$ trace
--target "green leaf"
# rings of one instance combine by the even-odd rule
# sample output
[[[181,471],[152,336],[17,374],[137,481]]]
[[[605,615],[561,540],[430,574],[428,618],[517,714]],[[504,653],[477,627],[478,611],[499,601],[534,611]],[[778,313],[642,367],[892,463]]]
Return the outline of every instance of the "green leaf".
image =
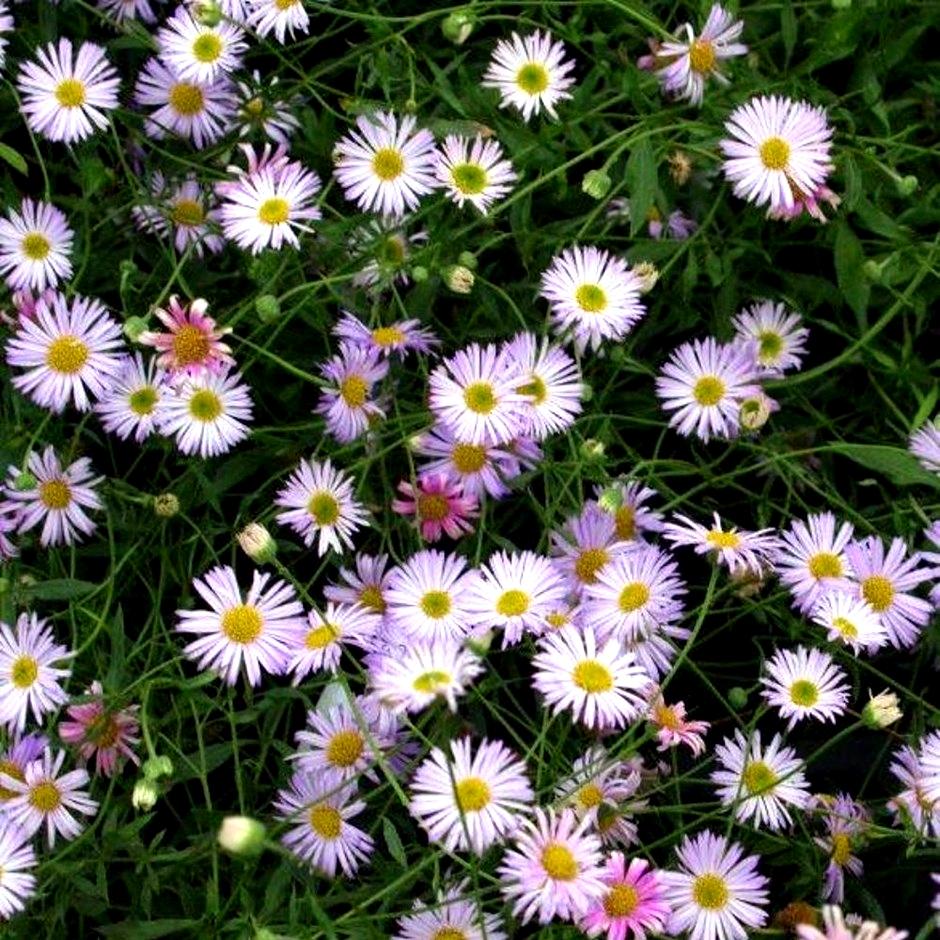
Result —
[[[383,833],[387,848],[391,857],[403,867],[407,867],[407,859],[401,839],[396,829],[390,819],[387,816],[383,818]]]
[[[96,928],[100,934],[113,940],[154,940],[186,931],[186,936],[194,936],[193,929],[199,927],[200,921],[192,919],[173,918],[156,920],[147,922],[126,920],[115,924]]]
[[[207,775],[229,760],[233,752],[233,743],[226,742],[210,745],[199,751],[186,755],[185,762],[173,760],[177,767],[177,771],[174,777],[174,782],[180,782],[200,777]]]
[[[797,22],[793,7],[791,2],[786,2],[781,11],[781,34],[785,51],[785,63],[789,64],[794,49],[796,44],[797,34]]]
[[[864,314],[867,308],[870,292],[870,284],[864,274],[863,268],[865,257],[860,241],[846,222],[842,221],[837,225],[834,248],[834,264],[839,288],[848,305],[860,316]]]
[[[92,582],[68,578],[54,579],[28,586],[25,590],[32,598],[42,600],[70,600],[84,595],[94,590],[98,586]]]
[[[652,148],[648,140],[642,140],[633,150],[627,162],[626,175],[630,196],[631,234],[635,234],[645,225],[647,213],[653,207],[657,186],[657,170]]]
[[[921,401],[911,423],[913,428],[918,428],[929,418],[933,415],[940,393],[940,386],[934,385]]]
[[[0,158],[19,172],[25,175],[28,169],[24,158],[15,150],[6,144],[0,143]]]
[[[842,443],[833,445],[827,449],[845,456],[864,467],[882,474],[896,484],[901,486],[924,485],[940,490],[940,476],[931,473],[922,467],[914,456],[905,450],[891,446]]]

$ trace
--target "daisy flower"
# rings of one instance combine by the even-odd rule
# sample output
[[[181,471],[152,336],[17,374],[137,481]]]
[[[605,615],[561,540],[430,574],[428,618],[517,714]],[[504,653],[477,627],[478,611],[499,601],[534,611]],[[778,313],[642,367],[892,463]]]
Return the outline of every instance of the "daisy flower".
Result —
[[[732,319],[736,336],[745,341],[755,341],[757,345],[757,364],[766,375],[781,375],[789,369],[799,369],[802,356],[806,353],[805,343],[810,331],[802,326],[802,319],[799,314],[788,311],[785,305],[768,300],[762,300],[745,309]]]
[[[108,113],[118,107],[118,92],[120,81],[116,70],[107,59],[103,48],[92,43],[82,43],[73,51],[72,41],[61,37],[57,43],[51,43],[36,51],[36,60],[22,63],[16,82],[21,98],[21,109],[31,130],[49,140],[70,144],[86,138],[108,125]]]
[[[312,546],[317,541],[317,552],[321,557],[331,549],[339,554],[352,546],[352,534],[367,522],[367,514],[362,504],[354,498],[352,477],[333,467],[329,459],[321,462],[311,459],[301,461],[275,499],[275,504],[286,509],[275,517],[280,524],[289,526],[302,537],[305,545]]]
[[[28,842],[28,838],[22,830],[4,819],[0,824],[0,919],[7,920],[26,907],[27,903],[35,893],[37,883],[36,878],[29,870],[35,867],[37,862],[34,850]],[[4,18],[0,17],[0,27]]]
[[[831,591],[822,595],[812,610],[810,616],[812,621],[826,628],[828,641],[846,644],[857,654],[861,648],[871,654],[885,645],[888,641],[887,631],[880,617],[867,602],[842,591]]]
[[[414,442],[416,452],[433,459],[422,468],[422,472],[442,473],[461,485],[466,496],[473,496],[482,501],[487,495],[498,499],[506,496],[510,491],[503,481],[516,474],[510,473],[512,458],[505,446],[500,446],[487,442],[475,443],[456,437],[450,429],[441,425],[436,425],[431,430],[418,436]]]
[[[402,359],[411,350],[425,354],[430,353],[440,342],[431,331],[420,326],[420,320],[413,319],[397,322],[389,326],[369,327],[348,311],[342,311],[342,315],[333,328],[334,335],[352,345],[363,347],[385,358],[397,353]]]
[[[483,670],[479,658],[452,640],[411,642],[401,648],[396,655],[378,654],[368,663],[369,685],[381,703],[396,714],[421,711],[439,699],[444,699],[451,711],[456,711],[456,698],[464,694],[471,683]]]
[[[348,200],[356,202],[362,211],[372,211],[383,216],[397,218],[417,208],[421,196],[431,193],[438,185],[435,178],[436,152],[433,134],[427,130],[416,130],[416,119],[409,114],[399,120],[392,112],[379,112],[369,115],[360,115],[356,121],[356,130],[352,130],[336,144],[334,173]]]
[[[319,176],[298,162],[281,159],[266,160],[267,144],[264,156],[258,157],[247,143],[240,147],[248,155],[249,167],[257,163],[256,169],[246,171],[232,167],[238,178],[216,185],[217,192],[222,200],[219,211],[224,236],[255,255],[269,247],[278,251],[285,242],[295,248],[300,248],[296,231],[311,231],[308,222],[322,218],[322,212],[314,202],[322,187]]]
[[[562,41],[554,41],[550,33],[537,31],[522,37],[513,31],[511,40],[498,40],[481,84],[484,88],[497,88],[501,97],[500,107],[512,106],[520,111],[525,122],[543,110],[551,117],[557,119],[555,106],[559,101],[573,97],[569,89],[576,83],[569,74],[575,67],[574,61],[565,59],[566,51]]]
[[[636,665],[634,654],[623,650],[621,643],[613,638],[600,646],[592,628],[587,626],[582,633],[567,631],[546,635],[539,640],[539,651],[533,658],[533,685],[554,713],[570,710],[574,718],[588,727],[603,732],[627,727],[638,718],[645,706],[643,695],[650,685],[650,677]]]
[[[704,753],[705,747],[702,735],[708,732],[711,723],[700,721],[690,721],[686,719],[686,709],[682,701],[667,705],[661,693],[657,691],[651,699],[648,720],[656,727],[657,749],[661,752],[682,744],[689,748],[694,758]]]
[[[51,627],[36,615],[23,613],[17,620],[15,630],[0,621],[0,722],[11,732],[23,733],[30,713],[40,727],[43,723],[43,716],[57,709],[69,699],[61,684],[70,674],[70,668],[57,668],[55,664],[70,658],[72,654],[65,646],[56,643]]]
[[[573,359],[560,348],[544,339],[540,342],[532,333],[519,333],[506,346],[508,356],[515,360],[524,382],[515,390],[527,397],[521,410],[525,434],[543,440],[552,434],[564,431],[571,426],[582,409],[581,401],[584,391],[579,368]]]
[[[843,522],[836,531],[837,519],[831,512],[809,515],[805,522],[798,520],[792,522],[790,528],[780,532],[781,542],[775,561],[776,572],[793,596],[795,606],[805,613],[812,610],[822,595],[834,591],[852,592],[853,588],[851,578],[852,572],[845,550],[853,536],[853,525]]]
[[[435,903],[427,905],[415,900],[412,913],[398,919],[398,931],[392,940],[494,940],[507,940],[507,936],[500,926],[500,919],[495,915],[483,913],[475,899],[467,895],[468,885],[465,881],[438,894]]]
[[[908,449],[919,461],[926,470],[940,474],[940,418],[933,421],[928,421],[912,434],[909,440]]]
[[[637,664],[649,674],[651,678],[657,681],[669,673],[681,645],[692,634],[688,628],[665,624],[653,628],[652,632],[642,637],[624,642],[624,649],[635,654]]]
[[[919,743],[918,755],[922,777],[922,788],[927,799],[933,802],[940,801],[940,732],[934,731],[927,734]]]
[[[632,545],[617,539],[615,518],[604,511],[594,502],[587,502],[579,514],[568,519],[561,531],[550,533],[554,567],[565,578],[567,588],[571,593],[580,597],[585,586],[596,583],[598,573],[616,556],[630,550]]]
[[[388,564],[388,555],[373,556],[357,552],[355,559],[355,571],[344,567],[340,568],[339,574],[344,584],[325,586],[324,593],[327,599],[338,603],[353,604],[357,603],[377,614],[384,614],[387,607],[386,594],[391,575],[387,570]]]
[[[218,326],[217,322],[207,314],[209,303],[204,299],[199,298],[182,305],[176,295],[171,295],[166,309],[154,307],[154,314],[166,328],[166,332],[148,330],[140,334],[137,341],[158,351],[157,364],[174,375],[180,374],[198,376],[205,372],[218,373],[228,366],[234,366],[235,362],[230,346],[222,342],[224,336],[231,332],[231,328]]]
[[[9,13],[7,0],[0,0],[0,68],[2,68],[5,62],[5,49],[7,42],[4,34],[14,31],[14,22],[13,18]]]
[[[895,824],[911,828],[921,837],[940,839],[940,801],[929,798],[926,789],[926,778],[919,751],[906,745],[894,753],[894,759],[890,766],[890,771],[900,782],[904,788],[901,792],[887,802],[887,807],[895,817]]]
[[[761,928],[766,921],[767,887],[769,880],[757,871],[758,856],[745,856],[741,846],[709,831],[704,831],[693,837],[684,836],[677,850],[680,871],[662,873],[665,884],[665,900],[673,910],[667,926],[668,934],[675,934],[688,931],[690,940],[717,940],[721,938],[745,940],[749,929]]]
[[[479,577],[468,587],[467,610],[478,632],[487,629],[501,629],[503,633],[503,648],[517,643],[527,631],[540,628],[545,616],[564,601],[567,592],[564,582],[549,559],[528,551],[513,553],[499,551],[493,554],[480,570]]]
[[[308,31],[310,19],[302,0],[249,0],[249,11],[247,25],[261,37],[265,37],[273,32],[278,42],[285,45],[288,35],[292,41],[297,31],[305,35]]]
[[[150,138],[159,140],[171,135],[190,140],[197,149],[207,148],[227,133],[235,116],[236,100],[231,79],[221,74],[212,80],[204,81],[183,78],[159,58],[153,57],[145,63],[135,85],[134,100],[138,105],[151,110],[144,123],[145,132]]]
[[[632,771],[621,761],[611,758],[606,749],[599,745],[593,745],[572,764],[572,772],[555,787],[555,798],[564,805],[571,807],[579,817],[590,816],[596,822],[602,814],[621,805],[635,793],[640,783],[639,775]]]
[[[402,480],[397,488],[404,498],[393,498],[391,505],[393,511],[404,516],[413,517],[423,540],[431,543],[439,541],[445,532],[452,540],[473,532],[474,526],[470,520],[479,517],[479,507],[476,497],[463,495],[462,483],[451,480],[445,473],[422,473],[415,484]]]
[[[612,637],[622,642],[629,641],[648,635],[655,629],[678,620],[683,612],[683,606],[679,598],[687,592],[684,583],[678,576],[678,569],[670,554],[652,545],[617,555],[606,565],[597,570],[595,582],[584,585],[583,594],[584,618],[605,639]]]
[[[306,627],[290,639],[289,661],[285,670],[293,675],[293,685],[297,685],[313,672],[327,671],[333,673],[337,672],[342,651],[348,643],[363,648],[369,648],[371,640],[378,628],[380,621],[376,614],[358,605],[351,606],[329,602],[324,612],[312,611],[308,613]]]
[[[474,753],[469,737],[451,741],[449,756],[436,746],[417,770],[411,784],[410,813],[427,833],[430,840],[442,844],[446,851],[470,851],[482,856],[490,846],[502,841],[517,828],[520,814],[526,813],[535,796],[527,778],[525,764],[501,742],[481,741]]]
[[[135,442],[140,443],[156,431],[156,421],[168,389],[166,374],[151,359],[145,365],[139,352],[125,359],[123,370],[95,405],[94,410],[100,417],[105,430],[125,440],[133,435]]]
[[[9,536],[17,531],[19,520],[19,508],[9,500],[5,498],[0,499],[0,564],[18,555],[18,549]],[[0,486],[0,497],[2,497],[3,490]]]
[[[83,457],[64,468],[50,445],[41,454],[30,451],[27,457],[26,472],[36,482],[27,488],[20,488],[21,469],[9,466],[6,487],[6,497],[19,506],[18,533],[27,532],[41,521],[43,525],[40,540],[42,546],[71,544],[85,535],[90,535],[96,528],[84,509],[102,509],[103,505],[95,490],[104,478],[94,477],[89,458]]]
[[[465,559],[435,550],[425,550],[415,554],[405,563],[392,569],[384,595],[386,622],[390,628],[422,641],[445,640],[461,640],[474,629],[483,626],[474,617],[472,594],[479,578],[473,569],[468,570]]]
[[[940,551],[923,551],[919,553],[922,561],[932,566],[928,573],[928,578],[940,579]],[[924,536],[932,543],[935,548],[940,549],[940,520],[935,520],[924,532]],[[940,608],[940,580],[938,580],[931,589],[930,598],[935,607]]]
[[[195,661],[200,670],[211,669],[227,684],[234,687],[243,665],[249,683],[254,686],[260,683],[263,672],[280,675],[286,672],[290,654],[298,636],[304,633],[303,608],[290,585],[280,580],[271,581],[271,574],[253,571],[251,588],[244,595],[231,566],[217,566],[193,581],[193,587],[210,609],[177,610],[177,632],[197,634],[198,638],[184,648],[183,654]]]
[[[47,747],[40,758],[25,765],[23,782],[8,774],[0,772],[0,785],[16,794],[4,805],[4,812],[8,821],[21,829],[25,836],[32,836],[45,825],[48,847],[53,848],[57,834],[69,841],[81,833],[84,825],[74,817],[73,812],[87,816],[95,816],[99,803],[89,797],[84,788],[90,778],[84,769],[78,769],[59,775],[66,755],[64,751],[53,752]]]
[[[199,454],[202,458],[216,456],[227,452],[250,435],[249,423],[252,418],[252,403],[248,387],[242,380],[240,373],[225,368],[217,373],[206,372],[196,377],[187,378],[182,384],[173,387],[158,418],[160,434],[175,436],[178,449],[185,455]]]
[[[579,928],[589,937],[606,936],[607,940],[646,940],[647,931],[654,934],[663,933],[672,908],[666,901],[662,874],[643,859],[634,858],[628,863],[622,852],[613,852],[607,858],[602,876],[605,891],[578,921]]]
[[[600,508],[612,515],[615,521],[617,539],[624,541],[643,541],[644,532],[661,532],[663,528],[663,517],[661,513],[651,509],[646,505],[647,501],[659,495],[655,490],[637,481],[616,480],[608,486],[595,485],[595,492]]]
[[[12,208],[7,210],[7,218],[0,220],[0,271],[12,291],[26,289],[39,292],[70,278],[73,270],[69,256],[72,250],[74,234],[64,213],[49,203],[23,198],[19,211]]]
[[[156,40],[162,61],[182,79],[200,82],[211,82],[222,74],[236,72],[240,66],[247,45],[242,28],[223,19],[213,27],[197,20],[185,6],[180,6],[156,33]]]
[[[262,134],[268,139],[278,144],[288,146],[293,135],[300,126],[300,122],[290,108],[301,103],[297,96],[287,100],[277,97],[279,81],[277,75],[266,76],[263,80],[258,70],[252,70],[250,81],[237,81],[239,135],[243,137],[255,132]]]
[[[599,248],[574,246],[556,256],[541,277],[540,295],[549,301],[552,322],[556,332],[564,336],[571,335],[577,352],[582,355],[588,348],[596,352],[605,340],[621,341],[647,312],[641,300],[641,281],[621,258]]]
[[[505,351],[492,344],[483,346],[473,343],[460,350],[433,370],[429,380],[429,407],[438,420],[462,440],[476,444],[488,443],[508,444],[521,432],[523,421],[522,410],[525,399],[516,389],[525,382],[516,364]]]
[[[933,615],[933,605],[909,592],[931,577],[929,570],[920,566],[920,556],[916,553],[910,558],[903,538],[894,538],[886,551],[883,541],[875,536],[847,544],[845,552],[846,559],[858,582],[857,590],[859,599],[865,601],[880,618],[886,630],[889,642],[896,648],[911,648]]]
[[[819,650],[798,646],[796,650],[780,649],[763,665],[766,673],[761,680],[764,690],[761,695],[769,705],[777,708],[781,719],[788,719],[788,731],[793,729],[797,722],[807,718],[822,721],[833,721],[844,713],[849,696],[849,687],[845,682],[845,673],[835,665],[829,655]]]
[[[719,71],[723,60],[747,54],[748,47],[737,41],[745,25],[719,4],[713,4],[705,25],[697,38],[691,24],[685,23],[679,27],[675,39],[655,44],[652,55],[638,58],[638,68],[655,70],[664,94],[682,100],[687,100],[694,105],[701,105],[706,81],[712,77],[726,86],[730,81]]]
[[[157,16],[151,5],[151,0],[97,0],[97,8],[110,16],[115,22],[121,24],[129,21],[138,20],[148,25],[156,22]]]
[[[32,733],[21,737],[14,735],[12,743],[0,756],[0,775],[7,775],[21,782],[25,782],[25,769],[28,764],[40,758],[48,746],[49,742],[46,736],[40,733]],[[0,816],[7,801],[16,795],[14,792],[0,785]]]
[[[783,746],[781,735],[775,735],[766,749],[762,748],[760,733],[754,730],[749,740],[740,730],[736,730],[733,739],[727,738],[714,750],[720,768],[709,776],[718,785],[717,792],[723,806],[735,806],[735,818],[740,822],[752,821],[756,828],[765,826],[776,832],[793,823],[787,805],[802,809],[809,804],[808,782],[800,768],[804,764],[791,748]]]
[[[372,398],[374,386],[388,375],[388,362],[371,349],[340,342],[340,354],[330,358],[320,366],[320,371],[329,384],[322,389],[320,399],[315,411],[325,417],[327,429],[340,443],[349,443],[360,437],[374,424],[385,418],[385,412]]]
[[[709,554],[720,564],[724,565],[733,576],[749,573],[760,576],[771,568],[771,558],[780,544],[771,527],[756,531],[740,530],[733,526],[724,531],[718,513],[713,513],[713,524],[710,528],[676,512],[673,518],[679,521],[666,523],[663,530],[663,537],[674,546],[681,545],[693,547],[697,555]]]
[[[673,413],[668,424],[684,436],[694,434],[706,443],[713,437],[729,439],[737,436],[739,429],[739,414],[742,401],[760,391],[753,352],[747,344],[722,344],[712,337],[679,345],[662,369],[656,381],[656,393],[665,411]]]
[[[143,204],[132,207],[131,213],[138,227],[163,239],[170,239],[178,253],[182,254],[191,248],[193,257],[202,258],[205,251],[218,254],[225,246],[224,238],[214,232],[220,223],[217,201],[204,190],[194,176],[188,176],[181,183],[170,186],[160,171],[154,171],[151,180],[151,192],[155,204]]]
[[[533,819],[523,819],[514,838],[514,848],[507,850],[497,874],[502,882],[502,894],[511,905],[513,914],[525,925],[537,915],[539,924],[545,924],[554,919],[572,921],[584,915],[593,903],[606,894],[600,839],[586,831],[591,821],[586,818],[579,821],[572,810],[564,809],[557,813],[552,809],[535,808]]]
[[[345,877],[352,877],[363,863],[371,859],[374,849],[373,839],[366,833],[348,821],[366,809],[365,803],[356,798],[355,784],[344,783],[332,775],[313,775],[298,773],[292,777],[288,788],[279,790],[274,806],[277,816],[292,827],[280,840],[292,853],[325,876],[331,878],[340,870]]]
[[[517,177],[510,162],[503,158],[503,150],[496,140],[484,140],[478,135],[474,140],[456,135],[447,135],[437,157],[435,172],[439,186],[443,188],[447,196],[461,208],[467,201],[485,215],[492,204],[508,193]]]
[[[427,231],[409,233],[401,226],[399,218],[372,218],[365,224],[354,229],[347,242],[351,256],[366,263],[351,277],[353,286],[364,288],[373,296],[396,284],[406,286],[410,283],[409,266],[413,252],[427,241]]]
[[[60,414],[70,402],[81,412],[91,408],[90,396],[99,397],[123,369],[121,329],[99,301],[75,295],[70,299],[56,293],[50,303],[40,299],[33,317],[20,322],[17,330],[6,343],[6,358],[9,365],[28,370],[12,378],[13,386],[39,405]]]
[[[866,809],[843,792],[834,798],[816,798],[824,810],[822,818],[827,831],[825,837],[814,837],[814,841],[829,857],[822,893],[824,900],[841,903],[844,897],[844,871],[848,870],[855,878],[863,875],[863,863],[852,852],[860,837],[869,828],[870,816]]]
[[[760,96],[752,99],[732,112],[725,124],[728,137],[718,143],[725,158],[723,170],[736,195],[758,205],[767,205],[771,211],[793,208],[798,200],[813,196],[825,182],[832,169],[830,154],[832,132],[823,109],[779,96]]]
[[[909,932],[888,927],[883,928],[875,922],[854,920],[852,929],[848,926],[841,910],[838,906],[826,905],[822,907],[822,913],[824,932],[815,926],[803,923],[795,925],[797,940],[905,940]]]
[[[77,748],[82,761],[96,760],[96,773],[109,777],[115,774],[121,761],[125,758],[137,765],[141,762],[134,749],[140,742],[136,705],[123,709],[109,708],[106,704],[101,683],[95,680],[86,692],[87,701],[79,701],[68,706],[66,710],[69,720],[60,720],[57,730],[62,741]]]

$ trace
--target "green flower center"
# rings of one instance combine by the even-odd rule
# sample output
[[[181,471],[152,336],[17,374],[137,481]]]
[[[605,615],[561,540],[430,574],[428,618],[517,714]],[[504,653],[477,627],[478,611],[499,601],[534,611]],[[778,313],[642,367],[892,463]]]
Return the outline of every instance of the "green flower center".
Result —
[[[483,192],[487,184],[487,174],[481,165],[470,163],[463,163],[452,168],[451,175],[455,188],[465,195],[472,196]]]
[[[516,76],[516,85],[524,92],[529,95],[539,95],[548,88],[550,79],[548,71],[542,64],[534,62],[528,62],[519,69]]]

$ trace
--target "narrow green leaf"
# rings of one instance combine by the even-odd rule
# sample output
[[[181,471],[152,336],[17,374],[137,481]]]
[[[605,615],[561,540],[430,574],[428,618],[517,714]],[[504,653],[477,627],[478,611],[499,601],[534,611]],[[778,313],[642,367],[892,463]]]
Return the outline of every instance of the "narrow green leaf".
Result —
[[[864,314],[867,308],[870,292],[870,285],[864,274],[863,268],[865,257],[860,241],[844,219],[837,225],[834,248],[834,264],[839,288],[847,304],[860,316]]]
[[[827,449],[845,456],[864,467],[882,474],[899,486],[925,485],[940,490],[940,475],[931,473],[922,467],[914,456],[907,451],[900,448],[883,445],[872,445],[843,443],[833,445]]]
[[[388,817],[383,817],[383,833],[387,848],[391,857],[403,867],[407,867],[407,859],[401,839],[394,825]]]
[[[24,158],[15,150],[6,144],[0,143],[0,158],[19,172],[25,175],[27,172],[27,165]]]
[[[627,162],[626,175],[630,196],[631,234],[635,234],[645,225],[647,214],[654,205],[657,186],[657,170],[652,148],[648,140],[642,140],[633,150]]]
[[[29,586],[25,590],[32,598],[42,600],[69,600],[88,594],[98,586],[92,582],[67,578],[61,579],[52,579]]]

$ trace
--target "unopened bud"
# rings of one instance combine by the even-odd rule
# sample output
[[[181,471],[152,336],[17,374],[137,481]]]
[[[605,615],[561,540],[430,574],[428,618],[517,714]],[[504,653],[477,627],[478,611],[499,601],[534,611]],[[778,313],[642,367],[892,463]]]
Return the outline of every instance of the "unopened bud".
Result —
[[[473,289],[475,278],[473,271],[466,267],[461,265],[452,265],[445,270],[444,275],[444,279],[449,289],[458,294],[469,294]]]
[[[610,514],[614,514],[617,510],[621,508],[623,500],[623,490],[619,487],[610,487],[602,492],[598,497],[598,504],[602,510]]]
[[[917,177],[913,175],[908,175],[896,180],[896,189],[899,195],[906,198],[912,195],[917,189],[919,185],[919,181]]]
[[[142,769],[145,779],[152,781],[156,781],[163,776],[171,776],[174,769],[172,761],[168,756],[163,755],[159,755],[148,759],[144,762]]]
[[[904,715],[898,706],[899,702],[898,698],[894,693],[887,691],[871,697],[864,707],[862,713],[862,720],[871,729],[883,729],[896,722]]]
[[[730,705],[736,710],[741,710],[747,705],[748,695],[745,689],[736,686],[731,688],[728,693],[728,700]]]
[[[487,630],[486,632],[478,636],[469,637],[465,642],[468,649],[479,657],[485,656],[489,649],[494,638],[494,630]]]
[[[265,294],[256,298],[255,303],[255,308],[260,320],[264,323],[270,323],[276,320],[280,316],[281,310],[280,304],[277,298],[270,294]]]
[[[274,540],[266,528],[258,523],[250,523],[237,534],[237,540],[241,548],[249,558],[260,564],[270,563],[276,557],[277,547]]]
[[[156,515],[163,518],[170,518],[176,515],[180,509],[180,503],[178,498],[172,493],[163,493],[154,497],[153,506]]]
[[[148,330],[148,325],[145,319],[135,316],[127,318],[123,325],[123,331],[128,340],[133,343],[138,343],[140,335]]]
[[[196,19],[200,24],[211,29],[219,25],[223,17],[222,11],[218,4],[212,0],[198,0],[191,8]]]
[[[429,275],[427,268],[418,265],[411,268],[411,275],[415,282],[419,283],[427,280]]]
[[[36,488],[38,484],[37,479],[30,473],[24,471],[17,476],[13,482],[13,490],[20,492],[27,491]]]
[[[756,395],[742,400],[739,411],[739,424],[743,429],[751,431],[758,430],[765,425],[773,409],[773,401],[761,391]]]
[[[633,267],[633,273],[640,279],[640,293],[645,294],[651,291],[658,281],[659,277],[659,270],[653,263],[644,261],[639,263]]]
[[[474,17],[467,11],[455,11],[448,15],[443,21],[441,25],[442,32],[445,38],[457,45],[462,45],[474,30]]]
[[[155,804],[159,795],[159,791],[157,786],[152,780],[146,779],[142,779],[137,781],[132,792],[131,802],[135,809],[146,812],[150,810]]]
[[[883,275],[883,264],[873,259],[867,259],[862,266],[862,271],[866,279],[874,283],[880,283]]]
[[[462,251],[458,257],[458,264],[470,269],[472,271],[476,270],[478,263],[476,256],[471,251]]]
[[[604,170],[591,170],[586,173],[582,181],[581,187],[583,192],[595,199],[602,199],[609,192],[611,185],[611,179]]]
[[[691,175],[693,165],[691,160],[688,155],[684,151],[678,150],[669,156],[668,160],[670,167],[670,174],[676,185],[681,186],[688,182]]]
[[[266,831],[264,825],[259,821],[250,817],[242,816],[229,816],[224,819],[218,833],[217,839],[221,848],[234,855],[249,856],[257,856],[263,851]]]
[[[604,456],[606,448],[603,442],[592,438],[588,438],[583,441],[580,448],[582,456],[588,460],[599,460]]]

